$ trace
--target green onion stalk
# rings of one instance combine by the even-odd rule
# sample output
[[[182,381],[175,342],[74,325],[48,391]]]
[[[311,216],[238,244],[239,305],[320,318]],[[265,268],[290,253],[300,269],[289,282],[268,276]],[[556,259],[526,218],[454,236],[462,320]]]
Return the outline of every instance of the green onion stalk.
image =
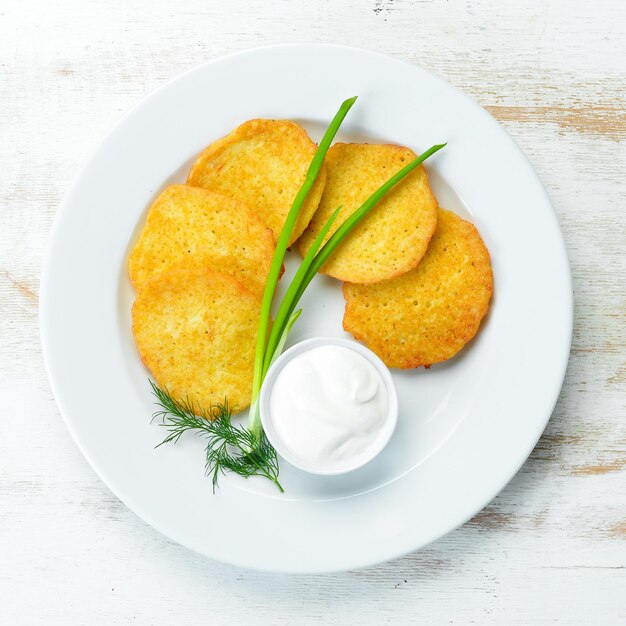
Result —
[[[248,428],[254,435],[259,438],[262,430],[258,404],[258,398],[265,371],[265,362],[271,306],[287,248],[300,211],[322,168],[326,154],[345,117],[358,97],[354,97],[344,101],[328,127],[318,147],[310,165],[304,182],[297,194],[287,216],[276,245],[276,249],[268,275],[263,295],[256,343],[255,360]],[[287,320],[275,342],[274,351],[283,333]],[[274,352],[269,357],[270,362]]]

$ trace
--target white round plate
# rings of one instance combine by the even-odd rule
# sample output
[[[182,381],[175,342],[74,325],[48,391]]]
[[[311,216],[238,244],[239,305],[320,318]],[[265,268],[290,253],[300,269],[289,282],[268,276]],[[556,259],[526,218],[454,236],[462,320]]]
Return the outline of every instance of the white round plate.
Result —
[[[210,62],[175,79],[142,101],[107,134],[81,171],[63,202],[53,229],[41,284],[41,323],[44,352],[55,396],[74,439],[99,476],[130,509],[171,539],[213,558],[247,567],[276,571],[313,572],[349,569],[374,564],[419,548],[457,527],[485,506],[517,472],[540,436],[556,403],[568,359],[572,327],[571,277],[559,225],[545,191],[525,157],[499,125],[479,106],[441,79],[417,67],[368,51],[328,45],[289,45],[252,50]],[[130,310],[134,296],[126,274],[126,258],[152,200],[168,183],[183,182],[194,158],[205,146],[242,122],[254,117],[287,118],[300,122],[317,141],[344,98],[359,95],[337,139],[400,143],[418,152],[446,140],[449,145],[426,163],[440,204],[474,221],[491,251],[495,283],[493,306],[476,339],[453,360],[429,369],[393,372],[399,395],[399,424],[389,445],[374,461],[352,474],[330,477],[311,476],[281,463],[282,496],[268,480],[223,477],[215,496],[203,471],[203,441],[189,435],[177,444],[155,449],[165,432],[149,419],[154,409],[147,373],[137,356],[130,329]],[[348,336],[342,330],[343,300],[339,283],[319,275],[302,300],[304,312],[294,330],[291,343],[313,336]],[[291,257],[282,288],[296,261]]]

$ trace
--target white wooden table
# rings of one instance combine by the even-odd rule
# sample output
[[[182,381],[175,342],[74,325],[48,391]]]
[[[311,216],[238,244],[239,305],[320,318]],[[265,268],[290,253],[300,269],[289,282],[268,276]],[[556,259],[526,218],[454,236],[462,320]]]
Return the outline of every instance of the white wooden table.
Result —
[[[197,0],[182,2],[159,0],[90,2],[83,0],[0,0],[0,624],[308,624],[461,623],[500,624],[626,624],[626,444],[624,315],[625,311],[626,195],[625,147],[626,4],[621,0],[420,1],[416,0]],[[525,152],[548,188],[564,231],[574,276],[576,303],[573,349],[563,391],[547,430],[523,469],[490,505],[465,526],[422,551],[371,569],[327,576],[280,576],[245,571],[213,562],[168,541],[126,509],[95,476],[69,436],[53,398],[43,366],[38,331],[38,285],[45,244],[62,195],[90,148],[116,119],[147,92],[189,68],[220,55],[258,45],[295,41],[336,41],[385,52],[431,69],[475,98],[505,126]]]

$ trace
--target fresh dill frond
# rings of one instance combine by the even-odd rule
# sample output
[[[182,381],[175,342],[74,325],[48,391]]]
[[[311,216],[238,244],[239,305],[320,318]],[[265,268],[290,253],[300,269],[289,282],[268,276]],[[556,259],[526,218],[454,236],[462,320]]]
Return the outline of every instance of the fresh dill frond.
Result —
[[[153,415],[153,420],[157,419],[169,433],[157,447],[167,443],[176,443],[184,433],[192,431],[207,440],[206,449],[205,469],[207,476],[211,476],[214,493],[221,474],[231,471],[246,478],[253,476],[262,476],[274,482],[281,492],[285,491],[278,480],[279,468],[277,453],[266,437],[263,431],[258,435],[240,425],[233,424],[232,419],[233,409],[225,398],[223,405],[219,403],[206,409],[197,405],[190,399],[174,399],[168,392],[149,380],[158,408]]]

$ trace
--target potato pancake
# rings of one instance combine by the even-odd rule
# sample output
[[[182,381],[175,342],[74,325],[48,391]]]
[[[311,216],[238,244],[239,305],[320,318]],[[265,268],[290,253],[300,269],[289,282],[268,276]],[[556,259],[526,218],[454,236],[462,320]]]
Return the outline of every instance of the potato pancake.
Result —
[[[271,232],[249,208],[240,202],[219,193],[185,185],[171,185],[164,190],[150,207],[144,227],[131,251],[128,264],[131,282],[138,288],[143,283],[175,268],[186,269],[201,267],[231,274],[250,290],[262,294],[273,256],[274,248]]]
[[[374,283],[400,275],[415,267],[423,257],[436,227],[437,215],[437,202],[430,188],[425,168],[419,166],[389,192],[345,239],[320,271],[341,280],[356,283]],[[339,206],[343,207],[326,238],[326,241],[348,217],[375,191],[394,174],[417,157],[409,148],[391,145],[357,144],[339,144],[330,147],[326,157],[327,181],[319,206],[298,244],[303,256],[330,217]]]
[[[244,123],[223,138],[209,145],[196,160],[188,176],[187,184],[215,190],[246,203],[273,232],[274,240],[278,239],[284,222],[295,197],[303,182],[317,147],[302,128],[293,122],[282,120],[255,119]],[[323,167],[301,210],[289,244],[293,243],[305,229],[318,205],[323,191],[326,178],[325,168]]]
[[[207,410],[216,403],[223,403],[225,398],[237,412],[250,405],[256,336],[262,299],[248,290],[230,275],[201,268],[189,270],[173,270],[143,284],[132,309],[132,329],[140,356],[159,386],[165,389],[175,398],[188,399]]]
[[[412,368],[444,361],[455,355],[476,333],[483,318],[488,310],[493,288],[493,280],[489,254],[476,228],[453,213],[439,208],[437,229],[424,258],[416,268],[394,279],[371,285],[345,283],[343,289],[346,305],[343,321],[344,329],[371,348],[390,368]]]

